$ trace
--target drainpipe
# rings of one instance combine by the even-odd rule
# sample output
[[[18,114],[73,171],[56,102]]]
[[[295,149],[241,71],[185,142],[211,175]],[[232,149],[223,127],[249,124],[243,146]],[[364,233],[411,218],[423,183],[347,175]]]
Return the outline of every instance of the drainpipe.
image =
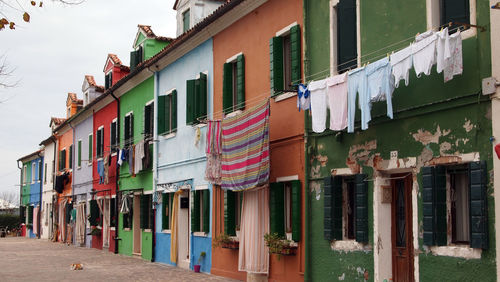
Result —
[[[115,241],[114,252],[116,254],[118,254],[119,250],[118,251],[119,231],[119,215],[118,196],[119,184],[118,186],[119,174],[119,168],[117,164],[115,167],[115,212],[114,210],[115,216],[115,235],[113,239]],[[115,96],[113,92],[110,92],[110,94],[117,102],[117,130],[118,140],[119,142],[120,134],[120,99]],[[117,159],[120,155],[121,154],[117,154]]]
[[[153,109],[154,116],[153,120],[154,124],[153,129],[154,127],[153,134],[153,194],[152,198],[154,199],[154,195],[156,194],[156,190],[158,181],[158,133],[157,135],[158,129],[158,106],[159,84],[159,73],[151,71],[150,67],[147,67],[148,71],[154,75],[154,111]],[[156,232],[156,201],[153,201],[152,205],[153,215],[152,243],[152,255],[151,262],[155,261]]]
[[[71,175],[71,184],[72,196],[71,198],[72,202],[72,206],[73,208],[73,203],[75,199],[75,183],[74,170],[75,166],[73,165],[74,161],[75,141],[75,129],[71,124],[71,122],[68,123],[68,124],[72,130],[72,143],[71,147],[73,148],[71,151],[71,163],[69,164],[71,167],[72,174]],[[72,232],[72,238],[70,238],[72,243],[73,245],[74,243],[73,238],[75,237],[74,232]],[[70,224],[71,226],[71,222],[70,220]]]
[[[39,211],[37,215],[37,221],[38,219],[37,226],[38,233],[37,236],[39,240],[41,237],[41,212],[40,212],[42,209],[42,199],[43,183],[42,176],[40,173],[41,169],[40,168],[38,169],[39,173],[40,184],[39,203]],[[42,167],[42,172],[43,170],[43,162],[39,162]],[[42,157],[39,152],[38,155],[40,159]]]
[[[310,228],[310,218],[311,214],[310,209],[310,200],[309,177],[309,154],[308,149],[309,145],[308,122],[309,121],[307,111],[304,111],[304,147],[305,151],[304,156],[305,165],[304,163],[305,173],[304,189],[305,199],[305,239],[305,266],[304,281],[311,281],[310,276],[310,240],[309,236]],[[307,31],[308,24],[307,23],[308,18],[306,13],[309,11],[308,6],[311,1],[303,0],[303,19],[304,59],[304,73],[306,76],[309,72],[308,56],[307,43],[309,42],[307,39],[308,34]]]
[[[54,201],[55,197],[54,196],[55,186],[56,166],[55,166],[57,147],[57,139],[53,134],[52,137],[52,141],[54,145],[53,155],[53,159],[54,165],[52,173],[52,191],[51,195],[52,201],[52,213],[51,222],[49,225],[49,230],[53,231],[50,234],[53,239],[54,233],[53,235],[54,229],[54,223],[55,209],[55,205]]]

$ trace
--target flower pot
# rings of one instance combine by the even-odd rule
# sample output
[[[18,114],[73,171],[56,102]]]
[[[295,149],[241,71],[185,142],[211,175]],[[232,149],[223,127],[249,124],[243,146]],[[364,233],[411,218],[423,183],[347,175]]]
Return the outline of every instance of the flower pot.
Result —
[[[229,242],[226,242],[222,243],[221,247],[223,248],[230,249],[239,249],[239,241],[233,241]]]
[[[194,265],[194,272],[195,272],[199,273],[200,271],[201,265]]]

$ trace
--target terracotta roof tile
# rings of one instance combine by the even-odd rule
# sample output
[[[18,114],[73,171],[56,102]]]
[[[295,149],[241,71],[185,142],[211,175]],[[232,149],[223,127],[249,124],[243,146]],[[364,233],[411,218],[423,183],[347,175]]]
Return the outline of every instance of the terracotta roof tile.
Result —
[[[117,55],[109,53],[108,56],[112,60],[114,64],[122,65],[122,63],[120,59],[119,59]]]
[[[72,102],[78,102],[77,95],[76,93],[70,93],[72,92],[68,93],[68,97],[70,98]]]
[[[66,118],[63,118],[51,117],[51,123],[53,123],[57,126],[58,126],[65,122],[66,120]]]
[[[173,38],[158,36],[152,31],[151,26],[147,25],[143,25],[139,24],[138,27],[145,33],[147,38],[152,38],[160,41],[164,41],[169,42],[174,40]]]
[[[91,75],[85,75],[85,79],[86,79],[90,86],[96,86],[96,83],[94,77]]]

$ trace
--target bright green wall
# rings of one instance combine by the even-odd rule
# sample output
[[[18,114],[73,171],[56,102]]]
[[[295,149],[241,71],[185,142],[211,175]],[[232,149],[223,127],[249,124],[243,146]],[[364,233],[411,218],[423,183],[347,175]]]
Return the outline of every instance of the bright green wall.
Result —
[[[148,232],[142,231],[142,237],[141,254],[142,258],[146,260],[151,260],[152,258],[152,241],[153,239],[152,232]]]
[[[481,160],[487,160],[488,170],[492,170],[492,154],[489,139],[491,135],[491,105],[488,98],[480,96],[481,78],[490,76],[490,65],[489,32],[477,32],[479,36],[463,41],[464,74],[444,84],[442,74],[435,74],[435,67],[431,76],[416,78],[414,72],[411,73],[409,86],[405,88],[403,80],[393,96],[394,121],[385,117],[386,102],[374,103],[369,129],[361,132],[359,128],[359,109],[357,113],[356,132],[352,134],[342,133],[337,136],[327,129],[324,134],[312,134],[307,141],[308,161],[312,168],[306,173],[310,179],[318,179],[320,190],[316,193],[314,180],[310,182],[310,211],[309,245],[310,263],[304,280],[315,281],[335,281],[344,274],[345,281],[363,280],[364,269],[368,270],[370,282],[374,279],[373,251],[341,252],[331,250],[329,243],[323,237],[323,187],[321,178],[329,175],[332,168],[345,168],[351,147],[375,140],[377,145],[373,150],[354,152],[355,158],[369,178],[373,177],[373,168],[369,160],[376,154],[387,160],[392,150],[398,150],[398,158],[419,157],[425,149],[431,151],[433,157],[440,156],[440,146],[447,141],[452,147],[444,152],[448,154],[479,152]],[[409,45],[416,33],[426,31],[426,0],[410,0],[406,1],[390,0],[376,1],[360,0],[361,19],[361,55],[370,54],[362,59],[362,63],[375,61],[393,51]],[[419,244],[420,281],[458,280],[469,281],[486,281],[495,280],[494,202],[492,197],[493,189],[490,185],[488,192],[490,240],[489,250],[483,251],[481,259],[471,260],[431,255],[423,247],[421,237]],[[309,1],[304,1],[305,12],[305,50],[304,65],[306,81],[318,80],[328,76],[330,50],[329,35],[329,0],[315,0],[313,4]],[[439,144],[432,143],[426,146],[416,141],[412,134],[420,130],[436,134],[439,125],[440,131],[451,130],[448,134],[439,138]],[[478,1],[477,12],[478,25],[487,25],[489,18],[488,1]],[[373,249],[373,182],[369,182],[369,244]],[[467,133],[464,127],[466,120],[475,126]],[[419,225],[422,221],[421,198],[419,194]],[[310,120],[306,114],[306,127],[310,129]]]
[[[30,189],[32,176],[31,175],[31,161],[27,161],[29,162],[23,163],[23,170],[24,168],[25,164],[27,168],[26,179],[26,183],[22,183],[22,204],[24,205],[28,205],[30,202]],[[23,180],[23,178],[21,178],[21,183]]]
[[[167,42],[160,41],[153,39],[146,39],[144,43],[144,60],[146,60],[152,57],[163,49],[167,44]]]
[[[120,254],[129,255],[127,256],[132,256],[133,252],[133,234],[132,230],[124,230],[123,227],[123,214],[120,213],[119,218],[119,238],[121,238],[122,239],[118,241],[118,249]]]

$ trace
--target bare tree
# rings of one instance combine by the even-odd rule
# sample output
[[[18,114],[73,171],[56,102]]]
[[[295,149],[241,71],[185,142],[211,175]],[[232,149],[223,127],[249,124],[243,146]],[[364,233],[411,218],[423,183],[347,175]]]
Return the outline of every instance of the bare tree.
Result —
[[[17,206],[19,203],[19,194],[17,193],[4,191],[0,193],[0,199],[1,199],[9,203]]]

